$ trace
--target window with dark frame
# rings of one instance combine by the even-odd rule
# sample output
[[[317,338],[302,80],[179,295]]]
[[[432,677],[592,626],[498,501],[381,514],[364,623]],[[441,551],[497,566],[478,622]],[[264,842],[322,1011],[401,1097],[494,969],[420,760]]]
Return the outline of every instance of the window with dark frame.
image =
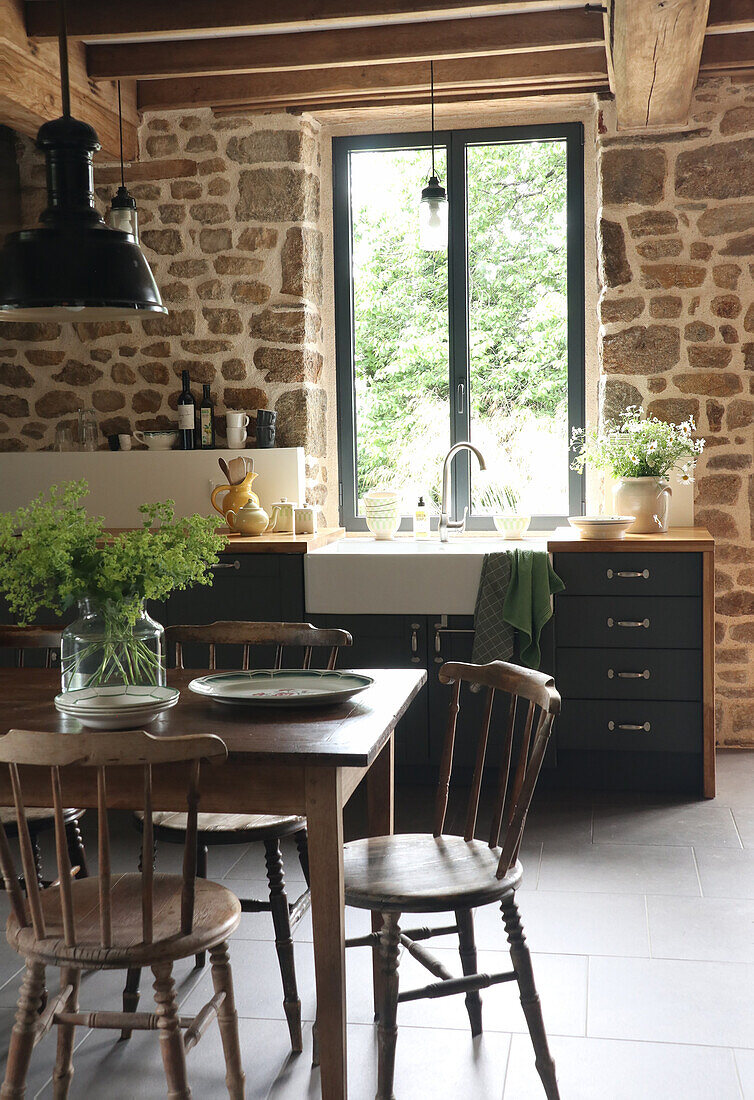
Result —
[[[532,528],[550,528],[583,510],[583,478],[570,469],[568,445],[572,428],[584,424],[584,296],[583,127],[579,124],[437,132],[436,163],[450,203],[448,251],[429,252],[420,250],[418,202],[430,168],[430,133],[335,138],[333,144],[336,340],[338,393],[341,521],[351,530],[366,529],[362,499],[371,488],[400,487],[407,518],[421,493],[438,510],[443,456],[454,442],[470,440],[484,453],[489,471],[481,475],[465,451],[454,459],[452,471],[452,511],[459,519],[468,506],[468,529],[492,529],[495,499],[508,489],[532,518]]]

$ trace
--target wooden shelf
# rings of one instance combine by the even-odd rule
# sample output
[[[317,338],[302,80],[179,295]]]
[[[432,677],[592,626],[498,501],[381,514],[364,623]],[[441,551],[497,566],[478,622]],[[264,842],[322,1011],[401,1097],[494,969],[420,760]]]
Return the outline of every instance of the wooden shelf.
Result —
[[[712,552],[714,548],[714,539],[704,527],[682,527],[672,528],[665,534],[628,534],[619,539],[600,540],[580,538],[579,534],[571,528],[557,528],[547,541],[548,551],[552,553],[573,551],[598,553],[640,550],[654,552]]]

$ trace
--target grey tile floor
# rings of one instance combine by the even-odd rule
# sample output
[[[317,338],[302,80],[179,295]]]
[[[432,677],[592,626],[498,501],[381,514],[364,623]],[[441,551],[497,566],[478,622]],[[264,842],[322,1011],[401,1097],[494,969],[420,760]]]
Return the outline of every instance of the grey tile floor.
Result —
[[[519,898],[564,1100],[754,1100],[754,751],[718,755],[719,793],[713,802],[622,796],[543,796],[533,810],[522,855],[526,878]],[[408,1003],[400,1008],[396,1096],[404,1100],[541,1100],[542,1094],[514,985],[484,992],[485,1034],[472,1042],[462,998]],[[310,918],[303,919],[296,932],[296,954],[305,1028],[305,1053],[294,1058],[289,1052],[270,917],[246,915],[232,945],[249,1100],[316,1100],[320,1095],[318,1072],[310,1067],[311,1028],[315,1007]],[[158,1042],[153,1034],[136,1034],[128,1044],[119,1043],[111,1032],[83,1032],[78,1036],[72,1096],[96,1100],[130,1100],[165,1096]],[[354,1100],[372,1100],[376,1078],[376,1041],[372,1021],[370,955],[364,949],[348,952],[349,1094]],[[214,849],[210,872],[238,892],[264,896],[264,864],[258,847]],[[226,1097],[220,1041],[213,1027],[188,1061],[194,1100]],[[5,1059],[20,979],[18,958],[3,942],[0,946],[0,1062]],[[476,923],[481,966],[506,969],[505,939],[496,906],[478,911]],[[83,1007],[119,1008],[122,974],[91,974],[82,984]],[[35,1051],[27,1096],[50,1098],[55,1039],[47,1037]],[[210,978],[186,962],[177,968],[177,984],[187,1013],[205,1001]],[[421,828],[428,801],[424,792],[399,792],[399,828]],[[137,841],[126,815],[117,822],[114,861],[125,868],[134,866]],[[416,961],[403,956],[400,975],[406,986],[425,979]],[[291,894],[303,880],[293,851],[285,850]],[[435,942],[447,965],[458,970],[456,949],[450,937]],[[368,917],[352,910],[347,916],[351,935],[368,931]],[[163,845],[159,865],[177,869],[180,849]],[[0,894],[0,912],[7,913],[7,900]],[[144,980],[142,998],[148,1003],[149,984]]]

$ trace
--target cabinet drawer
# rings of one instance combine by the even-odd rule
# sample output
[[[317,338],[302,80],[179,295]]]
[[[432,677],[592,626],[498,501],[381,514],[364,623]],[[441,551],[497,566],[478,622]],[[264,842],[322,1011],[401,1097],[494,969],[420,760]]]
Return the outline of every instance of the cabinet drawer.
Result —
[[[554,555],[554,569],[563,581],[568,595],[617,595],[700,596],[702,581],[702,555],[694,553],[679,554],[663,552],[591,553],[566,552]]]
[[[564,699],[697,700],[702,697],[702,655],[700,650],[662,649],[648,650],[644,649],[564,648],[558,650],[556,680],[558,688]]]
[[[606,596],[564,596],[557,601],[555,617],[556,643],[558,647],[665,648],[697,649],[701,647],[702,631],[702,612],[701,599],[697,597]]]
[[[702,709],[699,703],[689,702],[629,701],[625,700],[601,701],[578,699],[564,700],[561,714],[555,725],[558,746],[563,749],[609,751],[702,753]]]

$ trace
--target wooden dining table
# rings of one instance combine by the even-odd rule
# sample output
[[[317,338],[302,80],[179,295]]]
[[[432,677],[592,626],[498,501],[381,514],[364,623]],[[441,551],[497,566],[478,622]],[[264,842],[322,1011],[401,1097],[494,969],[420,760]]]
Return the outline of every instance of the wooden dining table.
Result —
[[[194,733],[216,733],[226,744],[230,756],[223,766],[205,766],[202,771],[200,812],[304,814],[308,821],[309,855],[322,1095],[324,1100],[343,1100],[347,1095],[343,827],[343,808],[363,779],[367,781],[368,835],[384,835],[393,831],[394,729],[427,679],[421,669],[365,670],[375,681],[366,691],[337,706],[254,708],[220,705],[188,690],[188,682],[205,671],[168,671],[168,684],[182,691],[177,705],[162,714],[148,729],[157,737]],[[59,713],[52,703],[60,687],[59,672],[40,669],[0,669],[0,733],[15,728],[65,733],[82,729],[78,722]],[[107,792],[111,808],[141,809],[143,797],[142,769],[113,768]],[[154,809],[185,810],[186,770],[181,766],[155,772],[153,803]],[[64,772],[64,804],[81,808],[97,807],[96,769],[70,767]],[[21,768],[26,806],[51,806],[50,778],[47,769]],[[0,770],[0,805],[13,804],[8,773]],[[375,964],[375,989],[381,979]]]

